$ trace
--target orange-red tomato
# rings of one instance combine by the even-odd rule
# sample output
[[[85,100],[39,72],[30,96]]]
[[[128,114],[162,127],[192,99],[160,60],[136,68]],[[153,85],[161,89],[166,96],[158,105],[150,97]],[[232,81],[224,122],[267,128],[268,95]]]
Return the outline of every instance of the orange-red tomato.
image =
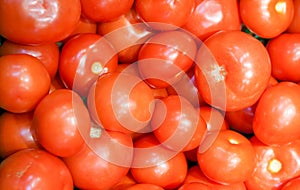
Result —
[[[211,188],[207,185],[200,183],[195,182],[193,183],[186,183],[181,186],[180,187],[178,190],[193,190],[197,189],[206,190],[212,190],[212,188]]]
[[[38,189],[49,190],[58,189],[69,190],[73,190],[73,181],[70,172],[62,160],[45,151],[36,149],[25,149],[17,152],[11,155],[1,162],[0,167],[0,189],[18,190],[19,189]]]
[[[165,190],[161,187],[153,184],[141,183],[139,184],[135,184],[124,189],[125,190],[146,190],[144,189],[151,190]]]
[[[0,103],[0,107],[8,111],[16,113],[22,113],[32,111],[43,97],[48,94],[50,87],[51,82],[50,77],[45,67],[40,60],[30,55],[24,54],[9,54],[11,55],[0,56],[0,92],[1,96]]]
[[[47,0],[43,1],[11,0],[10,1],[0,0],[0,35],[13,42],[25,44],[38,44],[55,43],[67,37],[75,28],[80,18],[81,10],[80,0]]]
[[[298,190],[300,187],[300,178],[298,177],[293,179],[292,179],[287,182],[287,183],[282,186],[281,190]]]
[[[300,33],[300,24],[299,26],[300,20],[300,0],[293,0],[294,6],[294,14],[293,19],[286,31],[286,32],[291,33]]]

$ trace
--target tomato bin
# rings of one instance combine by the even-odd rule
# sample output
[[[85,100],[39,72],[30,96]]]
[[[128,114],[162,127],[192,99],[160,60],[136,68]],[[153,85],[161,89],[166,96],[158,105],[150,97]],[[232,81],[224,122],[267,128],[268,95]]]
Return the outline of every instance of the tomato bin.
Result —
[[[300,0],[95,0],[0,0],[0,190],[7,190],[145,190],[192,190],[196,189],[229,190],[300,190]]]

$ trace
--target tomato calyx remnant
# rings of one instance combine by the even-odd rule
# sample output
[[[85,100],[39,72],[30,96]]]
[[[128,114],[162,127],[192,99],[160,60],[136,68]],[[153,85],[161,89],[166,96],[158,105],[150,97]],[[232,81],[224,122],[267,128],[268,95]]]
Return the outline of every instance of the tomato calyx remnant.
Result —
[[[227,74],[225,67],[223,65],[221,66],[217,65],[213,65],[212,68],[211,74],[214,78],[216,82],[219,82],[224,81]]]
[[[268,164],[268,167],[267,167],[270,172],[273,173],[278,173],[282,168],[282,164],[278,159],[274,158],[270,160]]]

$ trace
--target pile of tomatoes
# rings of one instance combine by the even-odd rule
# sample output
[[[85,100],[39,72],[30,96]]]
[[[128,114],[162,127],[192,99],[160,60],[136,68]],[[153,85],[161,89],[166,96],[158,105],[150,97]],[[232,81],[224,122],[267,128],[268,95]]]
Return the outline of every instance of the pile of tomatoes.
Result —
[[[191,190],[197,189],[240,190],[291,190],[300,189],[300,12],[300,0],[121,0],[50,0],[40,1],[0,0],[0,158],[0,190],[22,189],[65,190],[75,189],[88,190],[135,190],[139,189],[158,190],[168,189]]]

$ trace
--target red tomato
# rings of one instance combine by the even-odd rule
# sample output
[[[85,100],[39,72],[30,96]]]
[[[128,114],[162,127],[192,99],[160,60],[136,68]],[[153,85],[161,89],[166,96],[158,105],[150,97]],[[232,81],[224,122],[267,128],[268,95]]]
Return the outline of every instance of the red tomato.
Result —
[[[34,57],[30,55],[24,54],[17,54],[13,55],[6,55],[0,57],[0,92],[1,96],[0,103],[0,107],[8,111],[16,113],[21,113],[25,112],[32,111],[41,99],[49,92],[51,81],[48,73],[41,61]]]
[[[211,36],[204,41],[205,46],[201,46],[196,57],[197,66],[195,68],[195,77],[198,88],[204,100],[209,104],[227,111],[233,111],[242,109],[252,105],[257,101],[267,86],[271,73],[271,68],[270,59],[267,50],[260,41],[250,35],[240,31],[222,31]]]
[[[135,8],[140,17],[148,24],[152,27],[156,29],[172,29],[183,26],[186,23],[194,8],[194,4],[195,4],[194,0],[178,0],[174,1],[162,0],[135,0]]]
[[[267,45],[267,49],[269,53],[271,61],[272,69],[272,76],[281,81],[283,81],[300,82],[300,72],[298,68],[300,67],[300,55],[299,57],[300,49],[300,34],[294,34],[284,33],[270,40]]]
[[[157,185],[165,189],[174,189],[179,187],[185,179],[187,171],[187,162],[185,157],[183,153],[181,152],[178,153],[170,150],[160,145],[160,144],[153,134],[148,134],[134,141],[135,153],[133,160],[133,164],[130,170],[133,177],[139,183],[148,183]],[[169,154],[175,155],[173,157],[167,158]]]
[[[299,26],[300,20],[300,0],[293,0],[294,6],[294,16],[292,21],[287,29],[286,33],[287,32],[292,33],[300,33],[300,24]]]
[[[286,145],[270,146],[264,144],[260,141],[254,136],[250,140],[255,150],[256,154],[256,162],[254,172],[245,182],[248,189],[252,189],[277,190],[281,189],[282,185],[286,182],[300,175],[300,165],[299,161],[300,157],[300,141],[298,140]]]
[[[111,190],[124,190],[124,189],[133,185],[137,183],[136,182],[133,178],[130,172],[128,172],[127,175],[126,175],[123,177],[122,178],[118,183],[111,188]]]
[[[263,0],[265,1],[257,0],[251,0],[253,1],[245,0],[240,0],[239,5],[240,15],[243,23],[253,32],[259,36],[263,38],[273,38],[284,32],[288,28],[292,21],[294,16],[294,7],[293,0]]]
[[[52,43],[60,41],[69,35],[75,28],[80,18],[81,10],[80,0],[50,0],[42,1],[10,0],[11,1],[0,0],[0,34],[11,41],[24,44],[31,44]]]
[[[194,183],[188,183],[184,184],[181,186],[180,187],[178,190],[194,190],[198,189],[201,190],[199,189],[204,190],[212,190],[212,188],[211,188],[207,185],[200,183],[196,183],[196,182]]]
[[[111,44],[106,39],[99,35],[86,33],[84,34],[79,34],[72,38],[63,46],[60,57],[59,69],[59,73],[62,80],[67,87],[75,91],[82,96],[87,96],[89,90],[91,86],[97,79],[100,75],[105,73],[114,71],[116,69],[118,62],[118,58],[116,54],[115,50]]]
[[[33,113],[31,112],[20,114],[16,114],[8,112],[5,112],[0,115],[0,157],[6,157],[20,150],[28,148],[39,148],[38,144],[34,139],[31,132],[31,128]]]
[[[100,124],[107,130],[129,133],[138,132],[147,126],[151,119],[154,108],[154,94],[150,87],[143,81],[139,77],[121,72],[123,73],[110,73],[100,76],[96,82],[92,87],[87,97],[89,112],[90,110],[91,116],[95,122]]]
[[[263,94],[260,99],[257,106],[254,117],[253,124],[253,130],[256,137],[261,141],[266,144],[282,144],[289,143],[295,140],[300,138],[300,128],[298,127],[300,124],[300,102],[299,98],[300,90],[300,85],[290,82],[282,82],[267,89]]]
[[[136,61],[138,57],[138,53],[142,44],[154,33],[145,25],[137,14],[134,8],[132,9],[115,20],[110,22],[103,22],[98,24],[97,28],[97,32],[102,35],[111,42],[117,51],[120,62],[127,62],[132,63]]]
[[[62,81],[61,82],[61,77],[60,79],[59,75],[56,75],[52,81],[51,80],[51,84],[50,88],[49,93],[51,93],[56,90],[59,89],[66,89],[66,88]]]
[[[5,41],[0,48],[0,54],[1,56],[9,54],[26,54],[31,55],[37,58],[43,63],[47,70],[49,74],[52,80],[55,76],[57,72],[59,59],[59,50],[58,46],[54,43],[42,45],[33,45],[35,46],[17,44],[9,41]]]
[[[91,189],[104,190],[109,189],[115,186],[121,180],[126,176],[129,170],[129,167],[133,157],[132,140],[130,136],[119,132],[108,132],[102,131],[99,136],[92,136],[88,139],[86,139],[88,143],[81,151],[70,157],[63,158],[73,177],[74,183],[76,187],[83,189]],[[124,146],[128,148],[124,150]],[[101,130],[100,128],[97,129]]]
[[[191,15],[188,19],[186,24],[182,27],[197,36],[200,40],[204,40],[211,35],[221,30],[241,30],[241,23],[239,15],[238,0],[229,0],[225,1],[221,0],[199,0],[194,2],[196,3],[194,10]]]
[[[185,71],[189,70],[192,66],[194,62],[193,61],[197,48],[196,43],[193,38],[189,34],[182,31],[169,31],[165,32],[160,32],[151,37],[142,47],[139,52],[138,61],[138,65],[140,73],[143,79],[145,79],[149,85],[158,88],[164,88],[169,86],[177,82],[185,75]]]
[[[68,169],[62,160],[45,151],[36,149],[26,149],[17,152],[11,155],[4,160],[0,165],[0,189],[18,190],[21,189],[38,189],[49,190],[58,189],[69,190],[73,190],[73,182],[72,177]]]
[[[161,187],[153,184],[139,183],[141,184],[135,184],[131,186],[124,189],[125,190],[147,190],[145,189],[150,190],[165,190]]]
[[[176,95],[172,95],[162,99],[162,101],[157,101],[151,121],[151,125],[155,136],[159,141],[162,144],[168,148],[177,151],[186,151],[191,150],[198,147],[203,139],[203,138],[206,133],[206,124],[205,120],[201,117],[199,113],[193,106],[189,101],[182,97]]]
[[[212,180],[219,183],[224,184],[231,184],[243,182],[245,180],[252,174],[254,168],[255,162],[255,152],[250,142],[247,138],[240,134],[234,131],[230,130],[223,130],[225,131],[220,131],[217,137],[211,146],[208,150],[202,153],[198,152],[198,162],[199,166],[205,175]]]
[[[96,0],[81,0],[82,12],[83,16],[84,16],[96,22],[104,22],[111,21],[116,19],[123,14],[130,10],[134,2],[134,0],[121,0],[123,1],[117,0],[100,0],[102,1]]]
[[[287,182],[287,183],[282,186],[281,190],[298,190],[300,187],[300,178],[298,177],[293,179],[292,179]]]

